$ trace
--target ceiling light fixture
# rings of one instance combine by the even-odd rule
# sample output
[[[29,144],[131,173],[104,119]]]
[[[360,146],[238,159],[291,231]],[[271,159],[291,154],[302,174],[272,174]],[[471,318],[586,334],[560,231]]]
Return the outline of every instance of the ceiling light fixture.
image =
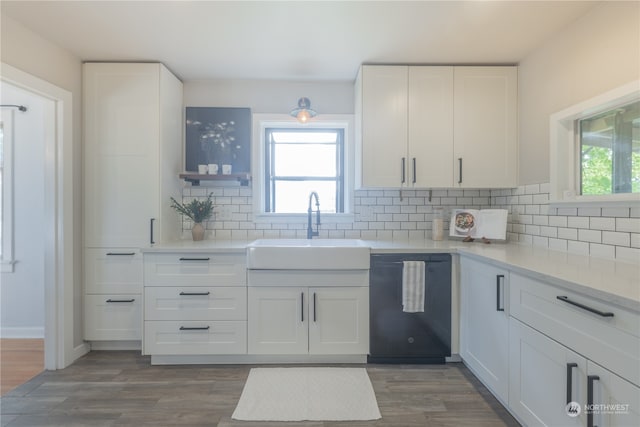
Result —
[[[290,115],[296,118],[300,123],[304,124],[308,122],[310,118],[314,118],[318,113],[310,108],[310,101],[307,97],[303,97],[298,100],[298,107],[294,109],[290,112]]]

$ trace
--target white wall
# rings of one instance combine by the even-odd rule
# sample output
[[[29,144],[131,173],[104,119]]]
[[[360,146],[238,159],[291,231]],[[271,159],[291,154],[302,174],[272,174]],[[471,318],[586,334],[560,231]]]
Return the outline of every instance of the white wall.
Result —
[[[271,80],[205,80],[184,83],[184,100],[185,106],[214,107],[250,107],[253,113],[287,113],[297,106],[297,102],[300,97],[306,97],[310,99],[312,108],[320,114],[354,114],[354,81],[338,82],[294,82]]]
[[[72,93],[73,115],[73,164],[71,165],[74,182],[74,216],[76,220],[74,224],[74,251],[73,256],[74,276],[74,334],[73,341],[76,346],[82,344],[82,306],[81,271],[82,249],[81,220],[82,216],[80,195],[82,194],[81,167],[82,152],[81,145],[81,103],[82,71],[80,59],[64,49],[43,38],[4,14],[0,14],[1,21],[0,32],[0,60],[5,63],[69,91]]]
[[[640,2],[603,2],[521,61],[519,69],[519,137],[520,143],[519,184],[549,183],[549,116],[553,113],[627,83],[640,78]]]
[[[32,94],[0,81],[0,99],[3,104],[26,105],[28,109],[25,113],[14,110],[14,145],[13,150],[14,194],[14,258],[16,262],[14,272],[2,273],[0,279],[0,335],[4,338],[44,338],[44,221],[44,171],[45,141],[46,137],[45,114],[53,115],[53,102]]]

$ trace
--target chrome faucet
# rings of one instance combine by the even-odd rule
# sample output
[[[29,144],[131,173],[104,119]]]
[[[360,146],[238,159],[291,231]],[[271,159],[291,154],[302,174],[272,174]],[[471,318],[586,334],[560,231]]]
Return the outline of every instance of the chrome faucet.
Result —
[[[320,217],[319,198],[317,192],[314,191],[309,194],[308,218],[307,239],[311,239],[315,236],[319,236]],[[312,200],[315,196],[316,214],[316,231],[313,231],[312,224]]]

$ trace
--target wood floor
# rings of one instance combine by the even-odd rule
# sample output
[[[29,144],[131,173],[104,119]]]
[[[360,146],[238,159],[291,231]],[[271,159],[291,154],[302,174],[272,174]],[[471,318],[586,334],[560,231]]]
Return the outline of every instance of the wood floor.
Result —
[[[6,394],[7,392],[24,383],[44,370],[44,339],[0,339],[0,395]]]
[[[482,426],[490,427],[519,425],[462,364],[432,365],[366,365],[375,391],[382,416],[381,420],[366,422],[295,422],[279,423],[234,421],[231,417],[241,393],[251,366],[242,365],[151,366],[148,358],[134,351],[105,352],[97,351],[88,354],[65,370],[46,371],[2,397],[0,401],[2,426],[204,426],[231,427],[325,427],[336,426],[369,427]]]

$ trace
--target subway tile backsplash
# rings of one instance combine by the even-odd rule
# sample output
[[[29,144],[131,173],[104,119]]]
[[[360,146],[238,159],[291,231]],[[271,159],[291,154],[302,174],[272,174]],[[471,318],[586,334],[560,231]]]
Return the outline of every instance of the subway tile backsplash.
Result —
[[[509,209],[507,233],[509,241],[530,245],[545,247],[551,249],[603,258],[616,259],[633,262],[640,262],[640,210],[636,208],[622,208],[618,207],[608,208],[589,207],[579,208],[553,208],[548,206],[549,194],[549,184],[534,184],[511,189],[492,190],[491,205],[495,208]],[[537,223],[538,228],[528,225]],[[531,194],[531,199],[525,196]]]
[[[533,184],[510,189],[481,190],[472,189],[396,190],[355,190],[353,217],[323,220],[320,229],[320,238],[352,238],[376,240],[401,240],[430,238],[434,207],[443,206],[447,215],[455,208],[472,208],[476,209],[499,208],[508,209],[507,239],[512,242],[548,248],[554,250],[640,263],[640,208],[549,208],[549,184]],[[206,225],[210,238],[251,240],[261,238],[306,238],[306,216],[285,221],[276,218],[256,217],[253,211],[253,189],[245,187],[184,187],[183,201],[204,197],[212,192],[216,215]],[[189,237],[191,222],[185,218],[183,222],[183,233],[185,238]],[[448,234],[448,220],[445,224]]]

